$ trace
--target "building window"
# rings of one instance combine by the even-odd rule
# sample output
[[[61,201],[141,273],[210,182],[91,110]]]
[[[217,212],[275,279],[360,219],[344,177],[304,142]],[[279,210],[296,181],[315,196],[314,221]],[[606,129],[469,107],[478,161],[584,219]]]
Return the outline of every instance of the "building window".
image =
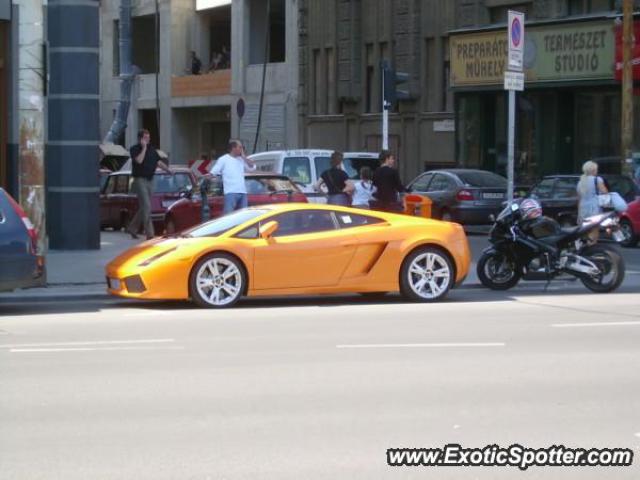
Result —
[[[337,109],[336,84],[336,70],[334,50],[333,48],[327,48],[325,57],[326,59],[326,93],[327,103],[326,114],[335,114]]]
[[[508,11],[512,10],[524,13],[526,19],[529,15],[529,5],[525,4],[516,4],[512,5],[491,7],[489,9],[490,20],[492,24],[498,24],[507,23],[508,19]]]
[[[113,76],[119,76],[120,72],[120,68],[119,61],[120,63],[119,46],[119,21],[115,20],[113,23]]]
[[[366,82],[365,89],[366,93],[365,104],[365,113],[370,113],[374,112],[374,107],[376,99],[375,90],[375,61],[373,49],[373,44],[366,44],[366,70],[365,74]]]
[[[442,56],[443,60],[442,81],[442,111],[447,112],[453,112],[453,94],[450,85],[450,68],[449,45],[449,39],[446,37],[442,37]]]
[[[146,15],[132,18],[131,25],[132,51],[132,63],[140,69],[142,74],[157,73],[158,71],[157,58],[156,54],[159,49],[157,44],[158,40],[156,36],[156,15]]]
[[[313,78],[312,83],[313,87],[312,112],[317,115],[324,113],[322,108],[323,104],[322,85],[322,72],[323,74],[321,52],[319,49],[314,49],[312,54],[313,62],[312,68],[313,72]]]
[[[568,0],[568,11],[569,15],[579,15],[593,13],[613,11],[615,7],[616,0]]]
[[[269,33],[269,54],[268,63],[278,63],[285,62],[286,58],[286,28],[285,23],[286,19],[285,4],[285,0],[251,0],[250,7],[250,64],[260,64],[265,63],[265,41],[267,28]],[[267,19],[267,3],[269,3],[270,14]]]

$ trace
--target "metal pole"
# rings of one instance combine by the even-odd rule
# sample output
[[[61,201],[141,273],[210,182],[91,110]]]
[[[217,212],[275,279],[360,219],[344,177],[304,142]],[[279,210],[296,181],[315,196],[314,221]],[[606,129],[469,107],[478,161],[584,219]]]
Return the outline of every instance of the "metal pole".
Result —
[[[624,0],[623,7],[623,61],[622,84],[622,124],[621,129],[622,133],[621,144],[622,163],[621,168],[622,173],[633,177],[632,153],[633,131],[633,76],[632,55],[634,39],[633,36],[633,0]]]
[[[508,161],[507,170],[508,182],[507,199],[510,204],[513,200],[514,194],[514,155],[515,147],[514,143],[515,131],[515,90],[509,90],[508,97]]]
[[[385,99],[385,81],[386,69],[382,67],[382,83],[381,81],[382,87],[382,149],[387,151],[389,147],[388,144],[389,110],[388,112],[389,107]]]

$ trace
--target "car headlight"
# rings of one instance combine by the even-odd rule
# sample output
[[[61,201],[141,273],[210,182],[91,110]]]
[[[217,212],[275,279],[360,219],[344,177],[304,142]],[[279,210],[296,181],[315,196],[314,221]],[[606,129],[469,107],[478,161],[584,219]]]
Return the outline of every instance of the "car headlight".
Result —
[[[138,265],[140,267],[145,267],[149,265],[157,260],[174,251],[178,248],[177,246],[167,250],[159,253],[147,259]]]

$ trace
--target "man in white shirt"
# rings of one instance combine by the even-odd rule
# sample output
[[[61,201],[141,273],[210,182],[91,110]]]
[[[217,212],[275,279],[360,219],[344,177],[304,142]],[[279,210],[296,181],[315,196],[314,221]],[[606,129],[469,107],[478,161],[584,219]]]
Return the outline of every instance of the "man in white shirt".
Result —
[[[230,140],[228,146],[228,153],[218,158],[211,170],[211,175],[222,175],[223,186],[224,190],[224,214],[247,207],[248,203],[247,192],[245,184],[245,172],[255,171],[256,167],[254,162],[246,157],[242,143],[236,140]]]

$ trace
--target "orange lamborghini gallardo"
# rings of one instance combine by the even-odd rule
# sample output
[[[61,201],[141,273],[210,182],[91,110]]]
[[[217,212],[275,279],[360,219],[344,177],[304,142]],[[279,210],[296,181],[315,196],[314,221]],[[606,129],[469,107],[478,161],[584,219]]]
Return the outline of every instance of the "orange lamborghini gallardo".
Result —
[[[414,301],[427,302],[443,299],[450,288],[462,282],[469,270],[470,254],[467,237],[459,224],[410,216],[329,205],[288,203],[243,209],[174,235],[150,240],[126,251],[107,265],[106,272],[109,293],[127,298],[191,300],[201,307],[229,307],[244,296],[303,295],[315,294],[397,292]]]

